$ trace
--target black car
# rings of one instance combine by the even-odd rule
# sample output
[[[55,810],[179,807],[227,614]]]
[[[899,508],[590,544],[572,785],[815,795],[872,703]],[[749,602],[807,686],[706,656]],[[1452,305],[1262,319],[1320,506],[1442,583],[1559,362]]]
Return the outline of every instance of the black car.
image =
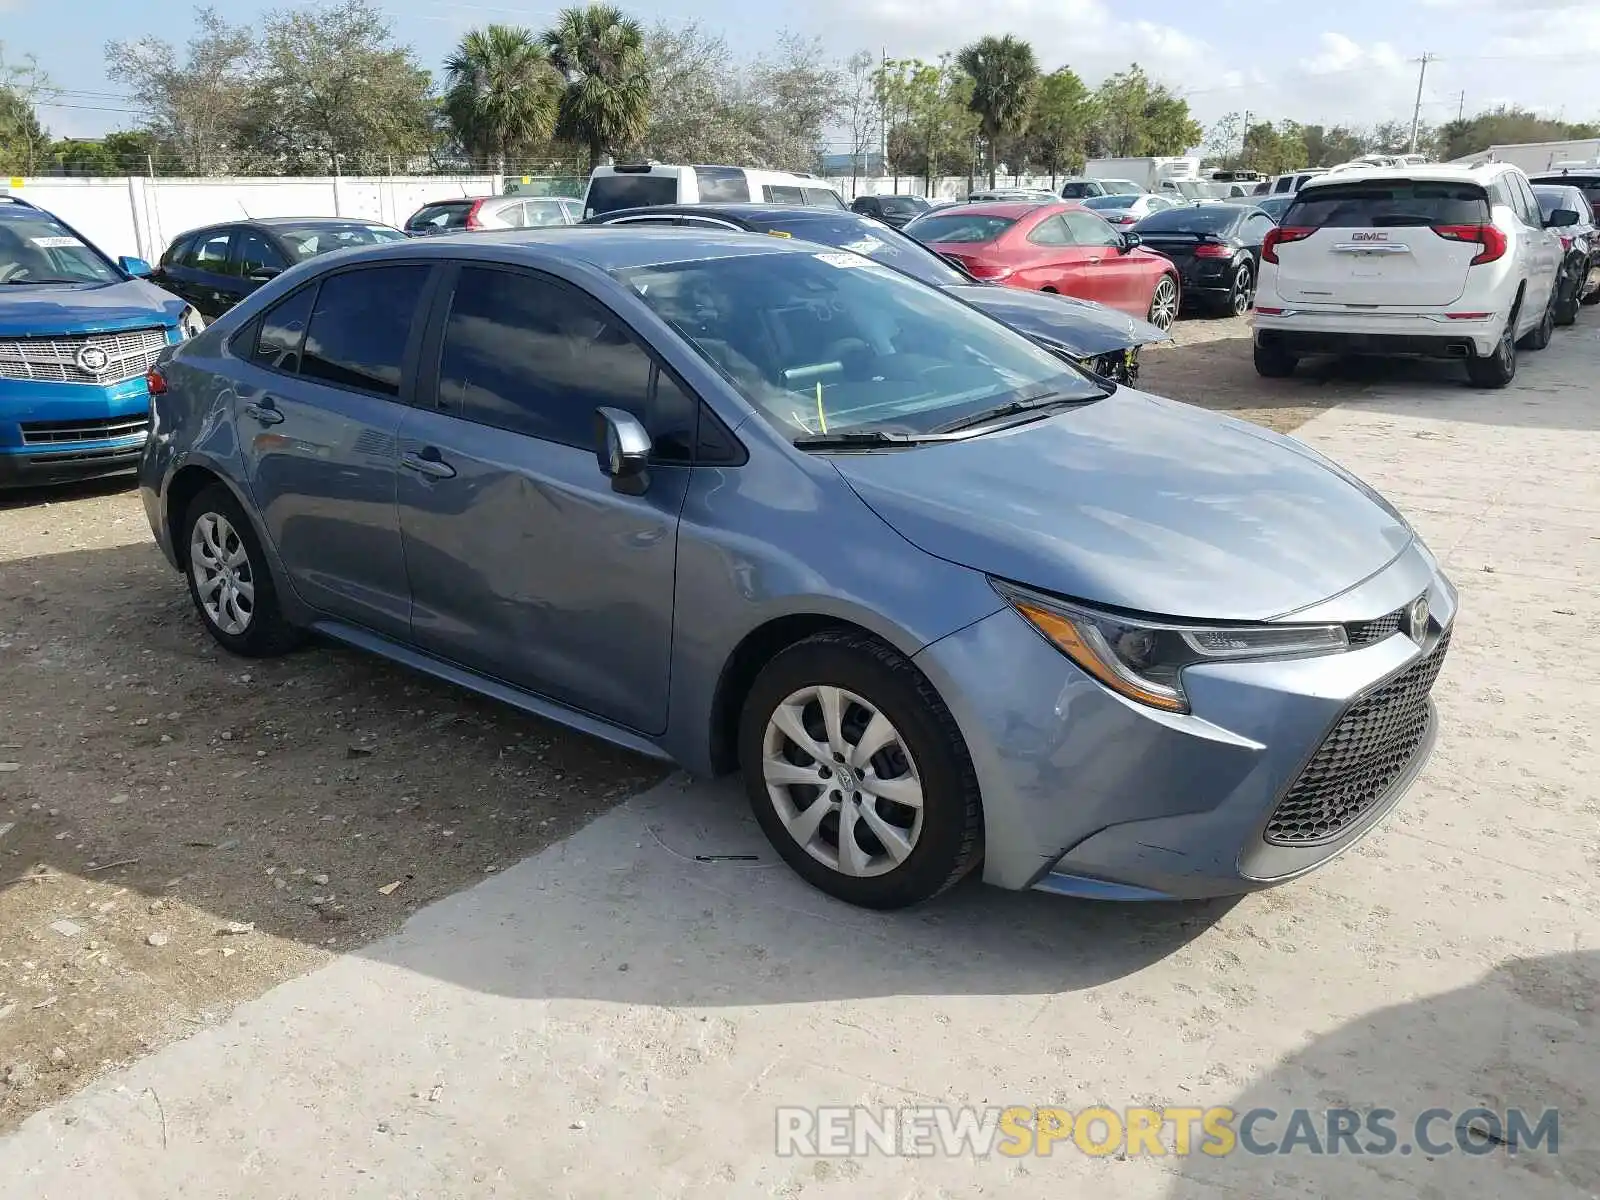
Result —
[[[401,231],[385,225],[346,218],[263,218],[210,226],[182,234],[171,243],[151,277],[161,287],[187,301],[208,320],[215,319],[266,282],[301,261],[338,249],[406,239]]]
[[[1593,274],[1600,269],[1600,230],[1588,232],[1596,226],[1600,226],[1600,167],[1589,168],[1568,168],[1532,176],[1531,180],[1537,197],[1548,187],[1570,187],[1578,189],[1589,207],[1587,213],[1580,209],[1580,236],[1589,242],[1590,254],[1589,272],[1576,282],[1581,304],[1587,305],[1600,304],[1600,286],[1596,286]],[[1561,230],[1568,257],[1572,257],[1572,245],[1566,243],[1572,234],[1570,230]]]
[[[1253,302],[1262,244],[1267,233],[1275,227],[1274,219],[1253,205],[1237,203],[1204,203],[1168,209],[1151,214],[1133,227],[1145,247],[1170,259],[1179,269],[1185,303],[1197,302],[1223,313],[1240,316],[1249,311]]]
[[[1145,345],[1171,340],[1160,328],[1094,302],[981,282],[917,241],[871,218],[848,212],[820,208],[750,204],[695,204],[642,207],[596,215],[581,223],[585,225],[629,224],[731,229],[801,239],[861,254],[956,296],[1060,354],[1113,381],[1136,385],[1139,367],[1138,351]]]
[[[849,205],[852,212],[877,219],[898,229],[903,227],[912,220],[930,210],[931,206],[927,200],[921,197],[909,195],[883,195],[879,196],[859,196]]]

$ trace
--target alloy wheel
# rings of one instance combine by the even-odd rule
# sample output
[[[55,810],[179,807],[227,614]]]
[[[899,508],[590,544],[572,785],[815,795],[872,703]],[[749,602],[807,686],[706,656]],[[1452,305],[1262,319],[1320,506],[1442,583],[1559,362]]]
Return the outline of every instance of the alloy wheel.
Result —
[[[255,611],[255,574],[243,541],[226,516],[213,512],[205,512],[194,521],[190,541],[190,564],[200,604],[207,618],[223,633],[239,637],[248,629]]]
[[[761,768],[769,798],[788,835],[815,860],[844,876],[869,877],[887,874],[905,862],[919,843],[924,821],[922,781],[905,739],[883,712],[858,695],[836,686],[812,685],[791,693],[770,715],[763,734]]]
[[[1253,279],[1248,267],[1241,267],[1237,273],[1231,298],[1231,306],[1233,315],[1243,317],[1250,309],[1253,302]]]
[[[1170,330],[1176,319],[1178,308],[1178,298],[1177,287],[1169,276],[1163,276],[1158,282],[1153,294],[1148,319],[1150,323],[1165,331]]]

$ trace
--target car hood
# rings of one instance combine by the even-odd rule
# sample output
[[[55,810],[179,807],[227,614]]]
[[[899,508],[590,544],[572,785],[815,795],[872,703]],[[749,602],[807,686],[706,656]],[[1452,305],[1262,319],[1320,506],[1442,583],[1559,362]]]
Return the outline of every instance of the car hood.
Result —
[[[110,332],[159,325],[171,326],[177,323],[185,306],[183,301],[150,283],[137,279],[104,284],[48,285],[0,285],[0,336],[18,337]]]
[[[1103,400],[992,434],[901,450],[833,455],[832,463],[861,499],[908,541],[930,554],[1002,578],[1091,603],[1164,616],[1225,620],[1262,620],[1287,614],[1336,595],[1383,569],[1409,545],[1413,534],[1403,518],[1372,489],[1303,444],[1244,422],[1124,388]]]
[[[1056,344],[1076,357],[1090,357],[1170,340],[1169,334],[1150,323],[1091,301],[994,285],[951,286],[944,290],[1021,332]]]

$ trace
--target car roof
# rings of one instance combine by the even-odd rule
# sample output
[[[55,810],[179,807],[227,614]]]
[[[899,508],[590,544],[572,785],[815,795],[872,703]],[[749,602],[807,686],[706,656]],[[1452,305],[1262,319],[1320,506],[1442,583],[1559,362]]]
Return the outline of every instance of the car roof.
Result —
[[[832,207],[764,204],[755,202],[728,202],[724,203],[688,203],[640,206],[600,214],[602,220],[608,222],[620,217],[655,215],[718,217],[735,221],[753,219],[796,221],[809,219],[844,218],[865,222],[868,218],[856,213]]]
[[[380,225],[386,228],[392,228],[383,222],[356,217],[339,217],[315,216],[313,217],[276,217],[256,218],[240,221],[218,223],[217,227],[228,225],[255,225],[273,227],[331,225],[346,226],[350,225],[369,226]]]
[[[815,248],[760,234],[679,227],[632,228],[628,226],[583,226],[575,225],[516,230],[455,233],[340,251],[317,261],[342,262],[429,258],[484,259],[503,263],[535,266],[553,261],[573,262],[606,272],[670,263],[715,260],[760,254],[813,252]]]
[[[1430,164],[1418,166],[1372,167],[1352,168],[1323,174],[1307,180],[1302,186],[1302,190],[1353,183],[1394,180],[1425,182],[1487,183],[1495,177],[1515,168],[1509,164],[1492,163],[1480,165]]]

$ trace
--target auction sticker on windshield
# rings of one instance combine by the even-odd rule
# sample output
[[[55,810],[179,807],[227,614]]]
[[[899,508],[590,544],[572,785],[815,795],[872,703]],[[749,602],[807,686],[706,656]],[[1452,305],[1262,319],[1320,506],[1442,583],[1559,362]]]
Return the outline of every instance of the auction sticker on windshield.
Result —
[[[60,248],[73,248],[80,247],[84,244],[77,238],[69,236],[54,236],[50,237],[39,237],[31,239],[32,243],[38,247],[47,249]]]
[[[855,268],[871,266],[871,261],[856,254],[850,253],[818,253],[814,257],[819,260],[839,268]]]

